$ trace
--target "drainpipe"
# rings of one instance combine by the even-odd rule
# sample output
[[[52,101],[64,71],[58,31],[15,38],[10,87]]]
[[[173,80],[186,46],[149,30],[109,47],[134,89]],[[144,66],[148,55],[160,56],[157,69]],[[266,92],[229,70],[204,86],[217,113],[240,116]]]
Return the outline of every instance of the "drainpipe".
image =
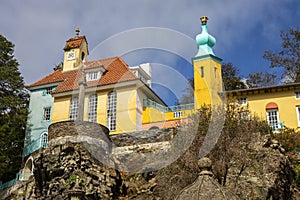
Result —
[[[78,104],[79,102],[78,109],[78,116],[77,120],[79,121],[83,121],[84,115],[84,105],[85,93],[85,89],[86,83],[84,69],[85,65],[82,63],[80,70],[80,77],[78,82],[79,88],[79,97],[78,102],[79,100]]]

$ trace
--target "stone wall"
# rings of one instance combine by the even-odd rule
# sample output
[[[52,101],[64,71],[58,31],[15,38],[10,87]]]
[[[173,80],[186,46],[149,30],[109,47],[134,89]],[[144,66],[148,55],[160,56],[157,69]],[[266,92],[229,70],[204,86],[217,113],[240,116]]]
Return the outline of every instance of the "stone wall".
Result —
[[[174,174],[174,170],[167,173],[161,173],[162,170],[137,173],[128,173],[116,169],[122,169],[122,163],[117,162],[107,155],[112,154],[119,158],[126,158],[131,156],[133,152],[150,152],[159,149],[168,149],[170,144],[176,133],[176,129],[155,130],[129,133],[110,136],[99,125],[87,122],[79,123],[69,121],[53,124],[49,129],[49,133],[50,139],[48,147],[38,152],[34,155],[34,175],[26,182],[18,183],[18,187],[11,190],[1,199],[21,199],[28,200],[39,199],[43,200],[58,199],[69,199],[73,198],[94,200],[99,199],[141,199],[145,200],[160,199],[168,199],[160,191],[164,188],[170,188],[169,185],[174,183],[174,179],[185,178],[178,174]],[[266,139],[258,134],[253,134],[253,140],[249,141],[247,145],[248,149],[247,154],[251,154],[248,164],[243,172],[241,173],[238,162],[231,165],[233,165],[229,171],[227,183],[225,187],[233,192],[243,199],[274,199],[284,197],[292,197],[293,170],[292,170],[287,157],[281,151],[270,146],[266,146],[264,142]],[[93,154],[95,151],[101,156],[111,160],[114,167],[109,167],[100,162]],[[174,167],[174,169],[186,166],[178,165],[178,161],[169,165]],[[138,165],[138,161],[142,161],[139,156],[136,162],[132,162],[131,165]],[[158,181],[163,178],[168,181],[162,183]],[[180,187],[185,187],[179,179]],[[112,152],[106,152],[108,148]],[[101,134],[96,131],[100,130]],[[197,174],[193,179],[196,179]]]
[[[108,140],[109,138],[109,132],[108,128],[100,124],[90,122],[82,121],[75,121],[69,120],[71,121],[66,121],[58,122],[51,124],[48,129],[48,139],[49,141],[55,138],[59,137],[70,136],[79,135],[83,135],[96,138],[100,138],[104,140]]]
[[[174,137],[176,133],[176,129],[174,128],[167,128],[165,129],[159,129],[144,131],[139,131],[135,132],[127,133],[112,135],[110,137],[112,141],[117,147],[128,146],[144,144],[155,143],[169,141],[171,141]]]

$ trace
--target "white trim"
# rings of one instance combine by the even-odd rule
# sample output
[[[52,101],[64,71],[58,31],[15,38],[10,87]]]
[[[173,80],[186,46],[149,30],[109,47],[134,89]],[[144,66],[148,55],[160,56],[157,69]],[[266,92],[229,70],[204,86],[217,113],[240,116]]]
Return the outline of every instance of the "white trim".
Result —
[[[48,136],[48,132],[43,132],[40,136],[40,146],[41,148],[45,148],[43,145],[44,135],[46,135],[47,137],[46,141],[47,139],[46,144],[48,144]]]
[[[101,76],[101,75],[100,71],[90,71],[92,72],[87,72],[86,75],[86,81],[91,81],[100,80]]]
[[[296,113],[297,117],[298,127],[300,127],[300,106],[296,106]]]
[[[282,128],[280,124],[279,112],[278,109],[268,109],[270,110],[266,110],[266,117],[267,121],[270,126],[274,128],[275,132],[276,131],[280,128]],[[277,117],[276,121],[276,124],[274,124],[278,127],[277,128],[271,125],[273,124],[271,123],[275,123],[274,122],[270,122],[269,117],[270,117],[269,114],[270,113],[272,112],[276,112],[276,119]]]

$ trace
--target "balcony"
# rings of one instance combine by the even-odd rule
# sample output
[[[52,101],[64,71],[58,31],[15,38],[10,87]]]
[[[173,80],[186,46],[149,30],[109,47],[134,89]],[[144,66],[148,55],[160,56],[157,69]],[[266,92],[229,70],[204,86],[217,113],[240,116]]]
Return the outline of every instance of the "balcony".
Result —
[[[159,104],[156,102],[149,99],[145,99],[143,102],[143,107],[145,108],[150,107],[154,108],[163,112],[169,112],[183,110],[190,110],[194,109],[194,103],[188,104],[177,105],[173,106],[169,106],[169,107]]]

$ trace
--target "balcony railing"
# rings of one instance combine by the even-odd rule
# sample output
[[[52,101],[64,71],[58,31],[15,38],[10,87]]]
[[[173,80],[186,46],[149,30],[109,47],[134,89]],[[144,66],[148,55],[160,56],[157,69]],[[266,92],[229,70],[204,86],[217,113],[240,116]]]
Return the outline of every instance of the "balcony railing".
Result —
[[[279,130],[279,129],[284,128],[284,122],[279,122],[275,123],[268,123],[270,127],[272,127],[275,133],[276,132]]]
[[[32,141],[30,144],[26,145],[24,149],[23,156],[25,157],[41,148],[42,146],[41,144],[41,140],[39,139]]]
[[[185,104],[173,106],[169,106],[169,107],[162,105],[156,102],[149,99],[145,99],[143,102],[143,106],[144,108],[148,107],[152,107],[163,112],[169,112],[181,110],[189,110],[194,109],[194,105],[193,103],[189,104]]]
[[[42,137],[40,137],[40,138],[33,141],[27,145],[25,145],[23,153],[23,157],[25,157],[38,150],[41,148],[46,148],[48,145],[48,141],[47,143],[48,139],[48,136],[43,136],[46,137],[47,137],[46,139]]]
[[[7,182],[3,183],[2,182],[1,180],[0,183],[0,190],[4,190],[3,189],[11,187],[15,185],[17,181],[19,181],[28,180],[31,175],[33,175],[33,173],[31,172],[27,172],[21,171],[17,173],[16,172],[16,177],[13,179]]]

